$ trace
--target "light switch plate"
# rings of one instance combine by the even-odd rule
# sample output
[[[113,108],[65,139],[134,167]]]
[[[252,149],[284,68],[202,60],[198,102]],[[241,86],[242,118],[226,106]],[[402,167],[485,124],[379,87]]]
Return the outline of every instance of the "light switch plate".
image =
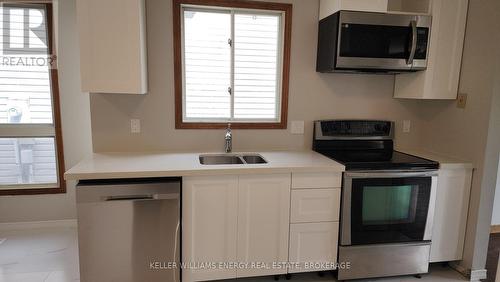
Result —
[[[465,93],[459,93],[457,97],[457,107],[463,109],[466,107],[467,101],[467,94]]]
[[[292,134],[303,135],[304,133],[304,121],[292,121],[291,124],[291,132]]]
[[[411,129],[411,121],[409,120],[403,120],[403,133],[410,133]]]
[[[130,122],[130,127],[131,133],[136,134],[141,132],[141,128],[140,119],[131,119]]]

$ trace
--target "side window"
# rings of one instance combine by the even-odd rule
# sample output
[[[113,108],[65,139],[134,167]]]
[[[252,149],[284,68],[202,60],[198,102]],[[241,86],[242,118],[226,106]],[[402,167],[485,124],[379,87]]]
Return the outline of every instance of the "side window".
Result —
[[[3,38],[0,48],[1,61],[0,68],[0,195],[7,194],[61,193],[65,191],[65,184],[62,175],[64,168],[60,127],[58,87],[56,66],[53,45],[52,4],[28,4],[24,2],[17,4],[6,4],[0,5],[0,37]]]

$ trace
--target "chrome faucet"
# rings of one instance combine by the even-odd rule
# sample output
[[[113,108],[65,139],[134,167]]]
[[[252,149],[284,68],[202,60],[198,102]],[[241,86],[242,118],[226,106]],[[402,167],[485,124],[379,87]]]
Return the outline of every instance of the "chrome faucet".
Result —
[[[231,153],[232,151],[232,136],[231,125],[232,124],[228,123],[225,135],[225,152],[227,153]]]

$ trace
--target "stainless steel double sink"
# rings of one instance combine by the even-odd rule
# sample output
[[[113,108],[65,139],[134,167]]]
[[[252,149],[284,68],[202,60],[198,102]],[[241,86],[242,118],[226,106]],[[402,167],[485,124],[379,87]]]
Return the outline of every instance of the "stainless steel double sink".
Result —
[[[261,155],[257,154],[205,154],[199,156],[200,164],[205,165],[225,165],[246,164],[266,164],[267,162]]]

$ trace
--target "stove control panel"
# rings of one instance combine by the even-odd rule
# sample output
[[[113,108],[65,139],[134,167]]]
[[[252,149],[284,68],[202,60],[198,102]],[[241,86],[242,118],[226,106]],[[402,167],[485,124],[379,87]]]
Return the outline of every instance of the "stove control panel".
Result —
[[[324,120],[315,122],[315,140],[348,139],[393,139],[394,123],[390,121],[366,120]]]

